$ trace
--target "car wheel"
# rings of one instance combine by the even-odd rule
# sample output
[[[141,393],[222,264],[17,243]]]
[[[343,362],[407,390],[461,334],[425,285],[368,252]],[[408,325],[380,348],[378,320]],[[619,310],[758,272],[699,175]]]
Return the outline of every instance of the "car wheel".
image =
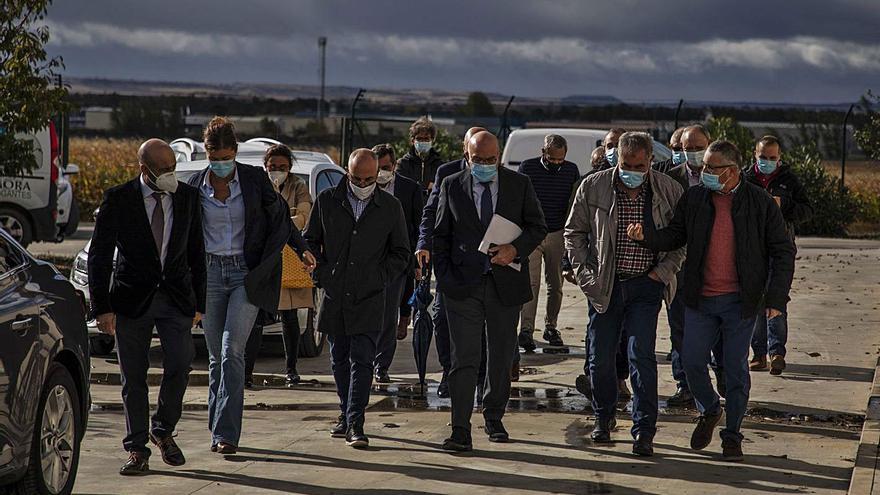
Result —
[[[30,221],[25,214],[16,208],[6,207],[0,207],[0,227],[8,233],[20,244],[26,248],[33,240],[33,228]]]
[[[15,492],[22,494],[67,495],[72,492],[78,466],[80,450],[80,442],[83,437],[81,404],[76,387],[69,371],[63,366],[54,362],[50,367],[41,394],[35,424],[29,463],[25,476],[14,488]]]
[[[315,289],[315,307],[307,310],[306,327],[302,334],[299,349],[299,357],[315,357],[320,356],[327,339],[326,335],[318,330],[318,315],[322,299],[323,291],[319,289]]]
[[[98,356],[105,356],[109,355],[113,352],[115,345],[115,337],[108,335],[97,335],[89,338],[91,355]]]

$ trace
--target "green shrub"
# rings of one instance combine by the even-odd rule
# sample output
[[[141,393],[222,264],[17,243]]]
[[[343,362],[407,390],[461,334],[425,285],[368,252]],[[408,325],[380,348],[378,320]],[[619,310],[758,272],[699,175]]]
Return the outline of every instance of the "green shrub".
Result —
[[[446,162],[461,158],[462,152],[461,138],[453,136],[443,129],[438,129],[434,142],[433,147],[440,155],[443,162]],[[392,143],[397,160],[401,158],[411,149],[410,139],[405,136]]]
[[[755,137],[750,130],[736,122],[733,118],[727,117],[713,117],[707,122],[706,126],[713,140],[726,140],[731,142],[736,145],[740,152],[741,156],[741,166],[747,166],[754,161]]]
[[[846,187],[841,187],[839,178],[830,175],[822,165],[821,153],[813,146],[799,146],[785,152],[784,159],[791,166],[802,182],[811,201],[814,212],[812,219],[798,226],[797,231],[799,235],[846,236],[846,227],[859,216],[861,209],[859,198]]]

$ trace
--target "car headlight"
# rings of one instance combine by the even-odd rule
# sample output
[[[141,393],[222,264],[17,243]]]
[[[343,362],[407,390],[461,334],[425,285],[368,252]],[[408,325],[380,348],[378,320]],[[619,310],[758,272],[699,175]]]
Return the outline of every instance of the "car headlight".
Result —
[[[74,282],[79,285],[84,286],[88,285],[87,262],[87,254],[83,251],[78,254],[73,263],[73,269],[71,272],[71,277]]]

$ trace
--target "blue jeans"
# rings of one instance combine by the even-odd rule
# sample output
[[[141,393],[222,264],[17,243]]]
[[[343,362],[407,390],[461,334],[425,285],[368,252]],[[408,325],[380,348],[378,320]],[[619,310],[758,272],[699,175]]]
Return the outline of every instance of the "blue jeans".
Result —
[[[348,425],[363,425],[365,410],[368,405],[373,375],[373,368],[380,331],[351,335],[338,335],[330,334],[328,338],[330,343],[331,367],[340,403],[340,410],[346,417]],[[393,308],[397,310],[396,304]]]
[[[720,412],[720,399],[710,381],[707,368],[710,361],[710,352],[719,340],[723,343],[723,368],[726,380],[726,426],[721,432],[721,438],[743,439],[740,428],[747,407],[750,388],[750,379],[748,365],[748,355],[755,318],[742,319],[740,295],[736,293],[719,296],[701,298],[698,310],[687,306],[685,314],[685,328],[682,357],[689,386],[701,414],[716,414]]]
[[[656,425],[658,414],[658,383],[655,345],[658,316],[663,298],[664,284],[653,280],[646,276],[641,276],[630,279],[615,281],[608,307],[604,313],[599,313],[590,304],[588,333],[590,349],[589,368],[593,389],[593,407],[599,419],[606,420],[614,417],[618,394],[616,362],[621,334],[626,336],[630,375],[633,392],[632,433],[634,437],[640,433],[653,436],[656,432]]]
[[[259,309],[248,301],[244,284],[248,269],[243,256],[217,256],[209,254],[207,258],[207,279],[206,310],[203,323],[206,344],[209,355],[209,428],[212,433],[212,443],[224,442],[237,446],[240,438],[244,400],[245,348]]]
[[[787,319],[787,314],[783,313],[779,316],[771,320],[767,320],[764,311],[761,311],[755,320],[754,333],[751,343],[754,356],[778,355],[785,356],[788,330]]]

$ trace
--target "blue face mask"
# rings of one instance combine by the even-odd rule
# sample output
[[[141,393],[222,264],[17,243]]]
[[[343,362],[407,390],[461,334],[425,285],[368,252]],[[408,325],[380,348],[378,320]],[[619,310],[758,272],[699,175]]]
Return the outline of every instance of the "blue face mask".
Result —
[[[778,166],[778,162],[759,158],[757,165],[759,172],[765,175],[769,175],[775,172]]]
[[[679,165],[687,161],[687,154],[683,151],[673,151],[672,157],[672,161],[673,165]]]
[[[421,154],[425,154],[431,149],[432,145],[432,141],[414,141],[414,147],[417,153]]]
[[[210,161],[209,164],[210,169],[217,177],[224,178],[230,175],[233,171],[235,167],[235,161],[233,158],[232,160],[220,161]]]
[[[685,152],[689,166],[694,169],[698,169],[702,167],[705,150],[701,151],[695,151]]]
[[[606,159],[612,168],[613,167],[617,165],[617,149],[615,148],[610,149],[612,150],[607,150],[605,154]]]
[[[483,164],[472,162],[471,163],[470,171],[474,178],[479,182],[484,183],[493,181],[497,175],[498,170],[496,164]]]
[[[705,187],[712,191],[719,191],[723,189],[723,185],[720,180],[720,175],[710,174],[704,171],[701,174],[701,180]]]
[[[644,172],[630,171],[619,168],[619,177],[621,181],[627,188],[634,189],[640,187],[644,182],[646,173]]]

